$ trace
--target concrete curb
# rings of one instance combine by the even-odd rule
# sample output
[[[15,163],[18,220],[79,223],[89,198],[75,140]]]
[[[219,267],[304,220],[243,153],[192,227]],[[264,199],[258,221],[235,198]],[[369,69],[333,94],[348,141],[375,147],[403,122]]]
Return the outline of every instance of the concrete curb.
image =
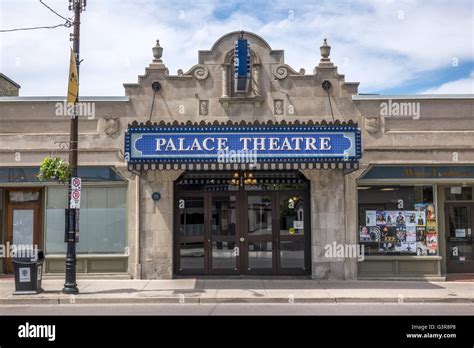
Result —
[[[49,305],[72,304],[177,304],[193,304],[256,303],[276,304],[307,303],[342,303],[346,304],[351,303],[399,303],[399,299],[397,298],[359,298],[339,297],[317,298],[300,298],[296,297],[292,299],[285,297],[263,297],[255,298],[247,297],[217,298],[194,296],[186,297],[170,296],[156,297],[121,297],[107,298],[75,296],[73,302],[69,296],[49,298],[19,297],[19,296],[0,299],[0,305]],[[427,298],[404,298],[400,303],[467,303],[471,304],[474,303],[473,299],[464,297],[448,298],[433,297]]]

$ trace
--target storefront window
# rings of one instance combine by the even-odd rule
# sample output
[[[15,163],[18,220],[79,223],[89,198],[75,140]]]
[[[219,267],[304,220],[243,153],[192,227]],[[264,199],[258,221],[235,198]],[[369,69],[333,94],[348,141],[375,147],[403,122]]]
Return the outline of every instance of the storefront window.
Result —
[[[124,253],[126,245],[126,187],[84,187],[82,191],[80,215],[79,238],[79,242],[77,245],[77,252],[85,254],[98,253]],[[65,210],[67,203],[67,193],[66,188],[50,187],[47,191],[46,228],[46,253],[66,253],[66,243],[64,242]]]
[[[365,248],[365,255],[407,255],[430,256],[437,255],[438,243],[438,235],[435,205],[433,199],[433,186],[359,186],[358,190],[359,210],[359,241]]]

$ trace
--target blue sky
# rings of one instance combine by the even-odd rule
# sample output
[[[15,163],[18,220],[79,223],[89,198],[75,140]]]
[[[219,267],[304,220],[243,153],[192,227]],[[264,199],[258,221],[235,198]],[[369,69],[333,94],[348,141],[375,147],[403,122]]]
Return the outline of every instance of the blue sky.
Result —
[[[124,95],[123,82],[135,82],[152,59],[151,48],[157,38],[164,48],[163,60],[173,75],[179,69],[186,71],[197,62],[197,51],[210,48],[219,37],[228,32],[238,30],[251,31],[263,37],[273,49],[285,49],[285,61],[296,70],[303,68],[310,74],[319,61],[319,47],[326,36],[332,48],[331,58],[347,81],[360,82],[359,93],[400,94],[439,93],[474,93],[474,1],[468,0],[378,0],[317,0],[255,0],[251,1],[235,0],[220,1],[216,0],[176,1],[147,0],[89,0],[87,9],[83,16],[81,31],[81,95]],[[66,88],[70,28],[26,32],[0,33],[0,71],[22,85],[21,95],[64,95]],[[64,22],[40,4],[38,0],[0,0],[0,29],[41,25],[53,25]],[[68,15],[67,0],[44,0],[48,4],[62,14]]]

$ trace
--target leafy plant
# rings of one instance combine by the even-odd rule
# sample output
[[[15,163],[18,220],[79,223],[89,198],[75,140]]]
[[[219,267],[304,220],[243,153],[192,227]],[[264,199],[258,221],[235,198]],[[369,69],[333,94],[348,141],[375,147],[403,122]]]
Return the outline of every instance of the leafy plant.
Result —
[[[68,163],[63,160],[59,158],[54,158],[47,156],[42,162],[37,176],[40,181],[58,181],[64,183],[69,179],[70,175],[70,168]]]

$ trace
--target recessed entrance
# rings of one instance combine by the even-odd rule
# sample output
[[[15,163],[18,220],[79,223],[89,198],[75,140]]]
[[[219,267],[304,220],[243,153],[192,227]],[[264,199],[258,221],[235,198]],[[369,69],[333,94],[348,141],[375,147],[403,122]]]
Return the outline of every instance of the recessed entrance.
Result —
[[[237,171],[233,172],[186,172],[175,182],[175,231],[174,270],[176,274],[226,274],[285,275],[310,273],[310,236],[309,183],[300,172],[284,172]]]
[[[474,247],[472,235],[474,228],[474,203],[445,203],[446,229],[446,235],[447,257],[446,264],[448,273],[474,273]]]
[[[5,244],[8,248],[14,245],[18,252],[35,247],[41,248],[42,244],[41,217],[42,197],[40,188],[27,188],[21,189],[20,188],[6,190],[6,205]],[[4,269],[4,273],[13,273],[13,266],[10,257],[5,257],[3,265]]]

